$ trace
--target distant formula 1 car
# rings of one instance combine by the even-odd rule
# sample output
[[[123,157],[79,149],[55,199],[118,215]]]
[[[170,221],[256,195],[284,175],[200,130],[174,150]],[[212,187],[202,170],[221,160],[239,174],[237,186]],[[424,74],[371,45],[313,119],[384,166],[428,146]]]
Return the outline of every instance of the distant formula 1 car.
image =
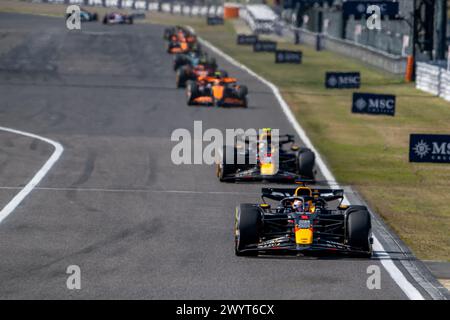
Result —
[[[83,22],[98,21],[98,14],[96,13],[92,13],[84,9],[81,9],[80,12],[80,21]],[[67,13],[66,18],[68,18],[72,15]]]
[[[172,40],[168,42],[167,47],[167,52],[171,54],[180,54],[192,52],[196,52],[200,50],[200,45],[196,42],[189,42],[182,38],[179,40]]]
[[[279,136],[278,145],[272,146],[271,135],[271,128],[265,128],[262,134],[252,141],[247,136],[242,139],[237,139],[234,146],[224,146],[222,152],[221,159],[217,166],[217,175],[221,182],[232,182],[259,181],[293,183],[297,181],[313,182],[314,178],[315,155],[310,149],[297,146],[292,135],[283,135]],[[251,163],[250,158],[251,154],[257,156],[256,162]],[[237,161],[242,157],[245,161]],[[274,157],[278,154],[278,160]],[[234,156],[226,156],[229,154]]]
[[[116,13],[112,12],[114,13],[109,13],[104,16],[103,20],[103,24],[133,24],[134,20],[132,15],[127,15],[119,13]]]
[[[371,257],[372,251],[371,217],[366,207],[362,206],[347,206],[341,205],[344,195],[344,191],[335,189],[317,189],[304,186],[298,188],[288,189],[262,188],[263,204],[242,204],[236,208],[234,233],[235,239],[235,253],[239,256],[253,256],[263,253],[269,254],[278,253],[306,253],[310,252],[343,253],[361,257]],[[274,207],[264,201],[268,199],[278,201],[278,205]]]
[[[213,66],[215,71],[217,64],[215,58],[209,58],[208,55],[200,50],[196,51],[192,51],[185,53],[180,53],[175,55],[173,63],[173,68],[175,72],[180,68],[184,66],[188,66],[191,68],[198,66],[200,64],[208,65]]]
[[[169,28],[165,30],[164,34],[164,38],[168,41],[167,48],[167,52],[172,54],[183,53],[187,53],[192,51],[196,51],[200,50],[200,46],[197,42],[197,36],[191,32],[187,29],[182,27],[176,26],[178,27]]]
[[[186,87],[187,82],[190,80],[196,81],[200,78],[212,77],[217,72],[217,65],[215,59],[211,58],[202,58],[201,60],[195,61],[192,60],[188,63],[181,67],[176,70],[176,82],[177,88],[181,88]],[[221,75],[227,76],[226,71],[220,71]]]
[[[183,40],[189,43],[197,42],[197,38],[195,34],[188,29],[184,27],[180,26],[174,26],[176,27],[166,28],[164,31],[164,39],[166,40],[175,42]]]
[[[189,105],[201,105],[223,107],[241,107],[246,108],[248,104],[247,97],[248,90],[246,86],[237,84],[237,79],[229,77],[223,72],[218,72],[220,75],[210,76],[199,76],[196,81],[189,80],[186,87],[187,103]]]

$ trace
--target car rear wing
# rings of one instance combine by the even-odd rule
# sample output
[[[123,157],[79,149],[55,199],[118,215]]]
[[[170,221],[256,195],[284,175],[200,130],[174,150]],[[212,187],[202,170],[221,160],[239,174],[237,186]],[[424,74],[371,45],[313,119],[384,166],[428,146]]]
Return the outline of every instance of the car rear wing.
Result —
[[[297,196],[306,196],[316,198],[320,198],[326,201],[332,201],[336,200],[343,199],[344,195],[344,189],[332,189],[320,188],[322,189],[312,188],[300,187],[298,188],[262,188],[262,198],[273,199],[271,200],[280,201],[285,198],[295,196],[297,190]]]

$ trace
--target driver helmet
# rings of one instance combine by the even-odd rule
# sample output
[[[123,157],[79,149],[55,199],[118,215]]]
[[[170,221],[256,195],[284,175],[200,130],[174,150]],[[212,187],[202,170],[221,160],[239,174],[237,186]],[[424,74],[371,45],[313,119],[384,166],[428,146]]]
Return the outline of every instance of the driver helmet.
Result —
[[[294,200],[294,201],[292,205],[294,210],[297,211],[303,211],[303,201],[298,199]]]

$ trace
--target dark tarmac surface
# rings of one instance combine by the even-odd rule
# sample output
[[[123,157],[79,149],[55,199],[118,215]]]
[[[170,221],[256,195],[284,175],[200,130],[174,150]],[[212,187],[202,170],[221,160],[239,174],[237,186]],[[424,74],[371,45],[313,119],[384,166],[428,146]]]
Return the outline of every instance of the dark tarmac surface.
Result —
[[[407,299],[405,295],[377,260],[340,258],[286,257],[243,258],[234,256],[233,239],[234,207],[242,202],[259,202],[261,184],[223,184],[215,176],[215,167],[206,165],[174,165],[171,160],[171,133],[178,128],[193,130],[193,121],[203,121],[203,128],[278,128],[284,133],[294,133],[268,88],[247,74],[218,59],[220,65],[249,87],[249,109],[222,109],[186,106],[184,92],[175,88],[175,75],[172,69],[172,57],[165,53],[162,26],[144,25],[122,26],[104,26],[99,23],[83,23],[81,32],[67,30],[63,19],[0,13],[0,125],[37,134],[61,143],[65,149],[60,159],[40,184],[0,226],[0,299],[130,298],[135,299]],[[0,203],[2,207],[26,183],[51,155],[52,147],[36,140],[0,131]],[[82,289],[74,292],[66,288],[66,267],[77,264],[81,269]],[[366,286],[368,265],[381,266],[382,290],[369,290]]]

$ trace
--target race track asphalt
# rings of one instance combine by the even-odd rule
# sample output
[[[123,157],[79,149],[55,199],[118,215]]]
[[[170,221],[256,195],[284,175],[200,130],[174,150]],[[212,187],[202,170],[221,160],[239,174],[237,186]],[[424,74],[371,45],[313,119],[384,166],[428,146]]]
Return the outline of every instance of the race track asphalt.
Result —
[[[175,129],[184,128],[193,131],[193,121],[203,121],[203,128],[279,128],[282,133],[294,133],[269,89],[251,76],[218,58],[219,65],[249,87],[249,109],[186,107],[184,91],[176,89],[171,56],[166,53],[162,35],[164,27],[155,25],[105,26],[99,23],[84,23],[81,31],[68,31],[62,18],[0,13],[0,125],[37,134],[59,142],[65,149],[60,159],[39,185],[0,225],[0,299],[32,298],[47,299],[91,298],[162,299],[406,299],[406,296],[381,265],[379,259],[296,257],[274,257],[244,258],[235,256],[233,246],[234,207],[241,202],[259,202],[261,184],[223,184],[216,179],[214,165],[174,165],[171,160],[171,134]],[[21,189],[51,155],[52,147],[43,142],[0,131],[0,207],[6,205],[12,196]],[[81,268],[82,290],[66,289],[66,267],[77,264]],[[366,285],[368,265],[381,266],[381,290],[369,290]]]

